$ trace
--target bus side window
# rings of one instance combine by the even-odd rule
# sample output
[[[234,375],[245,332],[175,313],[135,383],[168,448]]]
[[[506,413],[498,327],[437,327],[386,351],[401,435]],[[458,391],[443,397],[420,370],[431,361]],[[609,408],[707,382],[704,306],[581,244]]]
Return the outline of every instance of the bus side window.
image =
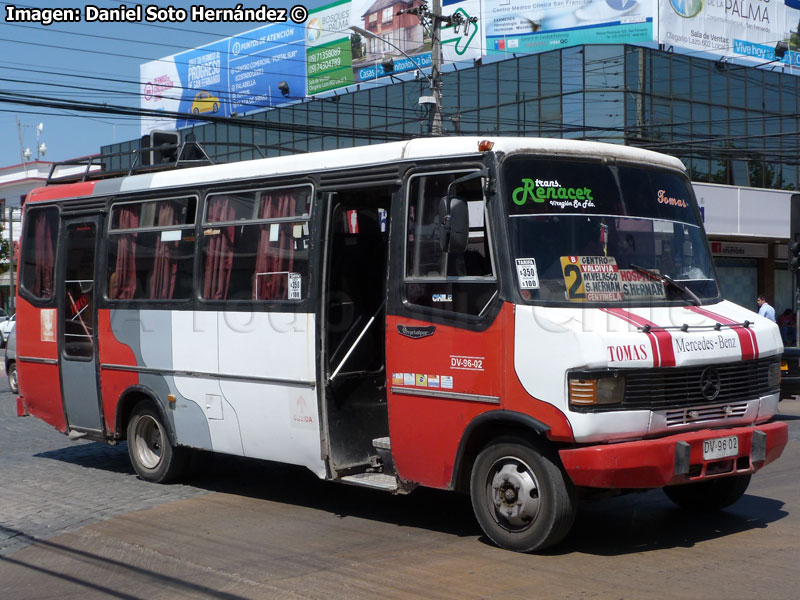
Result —
[[[55,253],[59,224],[59,210],[53,206],[45,209],[31,208],[26,211],[25,228],[23,235],[21,262],[21,274],[20,283],[23,289],[39,300],[45,301],[53,299],[55,283]]]
[[[457,194],[467,202],[469,213],[469,241],[465,253],[447,253],[442,250],[439,239],[439,200],[447,194],[449,184],[466,172],[414,176],[410,179],[407,205],[405,286],[406,300],[411,304],[472,315],[481,315],[497,289],[485,216],[485,203],[480,178],[458,185]]]
[[[166,199],[116,203],[111,210],[108,244],[108,298],[112,300],[184,300],[190,298],[192,290],[192,277],[195,240],[194,227],[197,199],[191,196]]]
[[[247,190],[208,196],[202,242],[203,266],[202,297],[207,300],[298,301],[308,296],[309,220],[312,188],[308,185],[294,187]]]

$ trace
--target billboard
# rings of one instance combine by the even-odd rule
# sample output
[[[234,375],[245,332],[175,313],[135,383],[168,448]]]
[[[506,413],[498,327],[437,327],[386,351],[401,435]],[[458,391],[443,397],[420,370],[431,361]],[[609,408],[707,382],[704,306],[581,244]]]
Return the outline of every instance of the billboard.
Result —
[[[306,27],[306,62],[307,92],[311,95],[344,87],[353,84],[351,33],[349,29],[350,23],[350,0],[341,0],[310,11]]]
[[[800,25],[800,0],[661,0],[659,7],[659,41],[664,44],[678,46],[689,50],[709,52],[717,55],[740,58],[750,58],[762,62],[775,60],[774,48],[778,41],[787,41],[790,50],[781,62],[793,66],[800,66],[800,54],[798,50],[798,29]]]
[[[158,60],[140,65],[141,98],[140,105],[143,109],[186,113],[196,115],[214,115],[228,117],[279,105],[305,96],[304,26],[291,23],[275,23],[206,45]],[[143,136],[154,129],[174,129],[193,124],[195,119],[142,117],[141,130]]]
[[[372,81],[389,76],[380,63],[386,56],[394,60],[393,74],[432,66],[431,40],[416,15],[397,13],[421,5],[421,0],[335,0],[310,10],[305,24],[275,23],[194,49],[140,65],[141,107],[145,109],[204,115],[230,116],[277,106],[308,96],[343,88],[356,83]],[[480,25],[442,28],[443,55],[444,61],[459,61],[482,56],[483,37]],[[194,124],[195,119],[143,117],[141,127],[143,135],[155,129],[174,129]],[[460,13],[465,19],[480,16],[481,0],[444,0],[446,14]],[[367,30],[366,36],[352,31],[351,25]],[[283,91],[277,88],[284,82]]]
[[[488,55],[498,54],[533,53],[582,44],[623,43],[640,43],[654,41],[654,17],[657,0],[483,0],[483,26],[485,30],[485,50]]]

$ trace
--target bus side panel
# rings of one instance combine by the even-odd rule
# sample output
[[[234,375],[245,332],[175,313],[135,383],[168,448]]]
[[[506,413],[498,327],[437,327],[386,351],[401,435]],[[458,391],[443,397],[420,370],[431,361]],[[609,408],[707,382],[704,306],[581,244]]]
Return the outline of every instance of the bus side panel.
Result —
[[[19,378],[23,403],[29,413],[43,420],[62,432],[66,432],[66,422],[60,386],[57,339],[57,314],[55,308],[36,308],[18,295],[17,300],[17,350]]]
[[[139,383],[139,375],[134,372],[122,371],[114,369],[103,368],[102,365],[119,365],[133,367],[137,366],[136,356],[131,348],[117,339],[113,332],[111,324],[111,309],[100,309],[97,316],[98,322],[98,344],[99,362],[101,366],[100,384],[103,409],[106,430],[112,434],[116,433],[116,414],[119,400],[124,391],[130,387]]]
[[[389,424],[392,452],[398,474],[404,479],[432,487],[445,488],[449,486],[460,441],[468,424],[480,414],[501,408],[506,330],[513,336],[513,329],[504,328],[505,310],[486,331],[477,331],[425,322],[393,315],[387,316],[387,364]],[[435,328],[432,334],[425,337],[409,337],[400,333],[423,332]],[[470,400],[460,399],[454,394],[475,395]]]

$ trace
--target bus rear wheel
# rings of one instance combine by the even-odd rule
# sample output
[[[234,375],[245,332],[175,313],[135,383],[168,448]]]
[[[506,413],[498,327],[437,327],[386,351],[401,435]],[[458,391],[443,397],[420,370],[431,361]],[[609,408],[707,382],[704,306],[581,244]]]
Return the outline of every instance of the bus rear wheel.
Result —
[[[662,488],[669,499],[682,508],[699,511],[716,511],[731,505],[740,499],[746,493],[751,477],[750,475],[742,475],[738,476],[732,476],[686,484],[669,486]]]
[[[138,403],[134,409],[127,428],[128,451],[130,460],[136,472],[142,479],[153,482],[164,483],[174,480],[182,475],[188,462],[188,455],[186,449],[171,445],[166,427],[157,411],[153,409],[148,401]]]
[[[575,519],[576,505],[574,486],[562,469],[556,454],[550,451],[540,451],[524,440],[516,438],[505,438],[485,447],[477,457],[472,470],[470,490],[474,513],[484,532],[494,543],[503,548],[520,552],[530,552],[544,549],[561,541],[568,533]]]

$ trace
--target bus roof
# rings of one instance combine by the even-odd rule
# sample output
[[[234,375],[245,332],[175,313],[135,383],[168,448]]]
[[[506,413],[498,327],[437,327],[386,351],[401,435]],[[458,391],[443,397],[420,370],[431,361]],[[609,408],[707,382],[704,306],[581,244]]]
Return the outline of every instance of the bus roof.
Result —
[[[413,140],[325,151],[145,173],[110,179],[103,179],[38,188],[29,193],[28,201],[43,201],[79,197],[112,195],[208,184],[277,176],[291,176],[327,170],[335,170],[392,164],[404,161],[425,160],[481,155],[477,146],[482,139],[493,143],[492,151],[498,153],[526,152],[572,156],[607,156],[626,161],[683,170],[684,166],[677,158],[643,149],[597,142],[548,138],[502,137],[485,136],[481,137],[453,137],[417,138]]]

